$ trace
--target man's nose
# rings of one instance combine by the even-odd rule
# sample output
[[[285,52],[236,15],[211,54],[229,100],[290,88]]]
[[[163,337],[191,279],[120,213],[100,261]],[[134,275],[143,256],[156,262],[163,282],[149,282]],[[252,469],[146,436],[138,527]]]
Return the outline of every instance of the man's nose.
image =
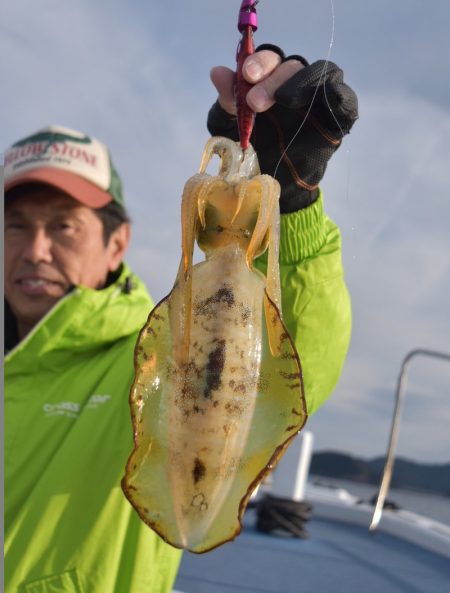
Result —
[[[30,263],[49,262],[52,260],[51,245],[52,245],[50,237],[49,238],[44,229],[36,229],[31,232],[28,238],[27,243],[23,252],[23,258]]]

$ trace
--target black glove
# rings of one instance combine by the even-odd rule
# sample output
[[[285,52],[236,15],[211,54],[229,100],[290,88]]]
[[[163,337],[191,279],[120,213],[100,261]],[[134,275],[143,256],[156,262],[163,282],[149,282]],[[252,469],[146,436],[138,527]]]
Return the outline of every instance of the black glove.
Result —
[[[327,163],[358,117],[358,104],[356,95],[352,89],[343,82],[343,72],[334,63],[321,60],[310,65],[300,56],[285,57],[283,52],[276,46],[265,44],[255,50],[269,49],[279,54],[283,61],[296,58],[306,66],[280,87],[275,94],[276,104],[266,112],[257,114],[251,142],[257,153],[262,172],[276,177],[281,186],[280,209],[282,213],[294,212],[313,203],[319,195],[318,185],[324,175]],[[209,133],[239,141],[236,117],[229,114],[216,102],[209,111],[207,123]]]

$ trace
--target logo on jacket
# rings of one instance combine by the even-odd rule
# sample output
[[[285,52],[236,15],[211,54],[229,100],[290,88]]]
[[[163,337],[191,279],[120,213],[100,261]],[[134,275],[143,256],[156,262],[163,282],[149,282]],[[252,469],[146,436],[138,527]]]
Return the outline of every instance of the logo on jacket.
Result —
[[[100,407],[111,399],[110,395],[92,394],[84,405],[77,402],[67,401],[63,401],[55,403],[44,403],[43,410],[46,417],[61,416],[77,419],[81,412],[86,409],[96,409]]]

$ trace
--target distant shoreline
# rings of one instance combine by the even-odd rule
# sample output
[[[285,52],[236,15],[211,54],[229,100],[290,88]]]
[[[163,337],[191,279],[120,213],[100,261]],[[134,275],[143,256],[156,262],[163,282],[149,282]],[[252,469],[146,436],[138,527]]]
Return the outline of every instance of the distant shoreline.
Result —
[[[310,474],[317,476],[348,480],[359,483],[374,485],[379,485],[384,467],[385,457],[378,457],[371,459],[365,459],[334,451],[319,451],[313,455],[310,468]],[[435,493],[450,498],[450,463],[434,464],[417,463],[400,457],[396,459],[391,483],[391,487],[419,492]]]

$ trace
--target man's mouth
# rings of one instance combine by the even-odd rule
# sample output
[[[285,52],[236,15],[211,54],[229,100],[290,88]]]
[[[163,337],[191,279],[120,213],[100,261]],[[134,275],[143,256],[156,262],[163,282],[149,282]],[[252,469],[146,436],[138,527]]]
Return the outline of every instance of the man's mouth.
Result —
[[[62,284],[58,282],[45,278],[39,278],[37,277],[29,278],[20,278],[17,280],[17,284],[20,288],[22,292],[28,295],[45,295],[54,296],[56,292],[60,292],[62,288]]]
[[[19,284],[23,285],[34,286],[40,286],[52,284],[55,284],[55,282],[45,279],[22,279],[24,280],[19,280]]]

